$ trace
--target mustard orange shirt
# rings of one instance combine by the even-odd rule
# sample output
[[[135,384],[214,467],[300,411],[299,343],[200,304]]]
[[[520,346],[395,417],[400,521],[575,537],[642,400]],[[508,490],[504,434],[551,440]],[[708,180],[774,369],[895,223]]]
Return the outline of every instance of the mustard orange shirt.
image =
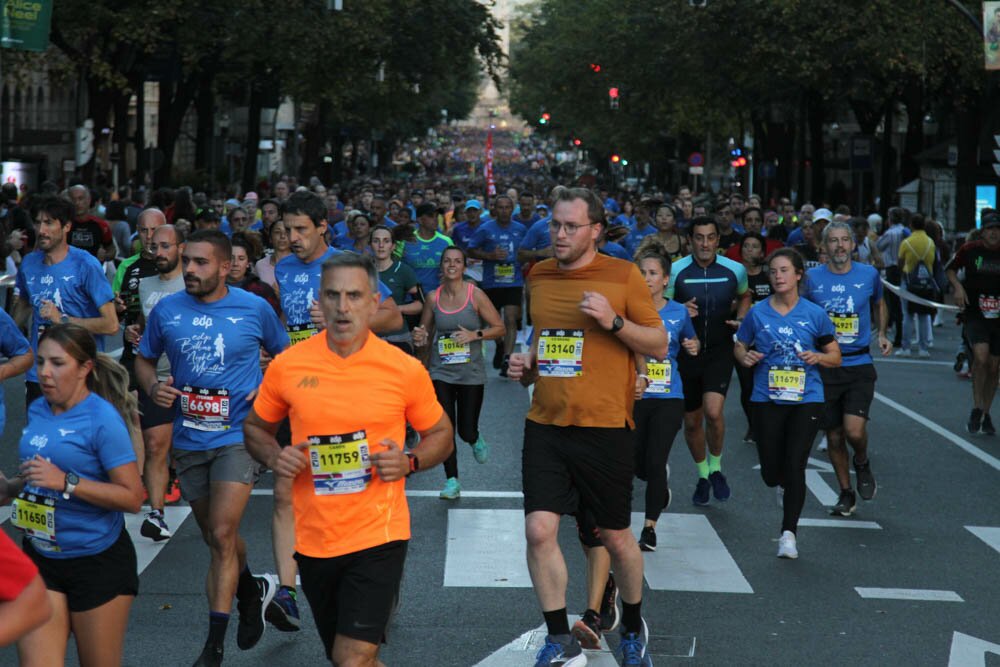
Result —
[[[632,263],[598,254],[589,265],[573,270],[560,269],[554,257],[535,264],[528,282],[534,331],[533,343],[538,354],[540,376],[536,382],[532,403],[527,418],[538,423],[562,426],[605,427],[616,428],[633,427],[632,414],[634,399],[635,367],[633,353],[615,336],[579,309],[585,291],[599,292],[606,297],[617,314],[641,326],[662,328],[662,323],[653,305],[649,290],[637,267]],[[542,377],[541,373],[545,358],[560,357],[566,362],[571,347],[578,342],[578,332],[582,332],[582,352],[578,375]],[[543,351],[544,331],[549,331],[564,351],[553,354]]]
[[[362,349],[344,359],[330,350],[325,335],[314,336],[278,355],[268,367],[254,405],[257,415],[272,423],[289,416],[293,443],[314,442],[308,451],[311,463],[293,480],[293,503],[297,552],[310,557],[327,558],[351,553],[410,537],[409,511],[405,495],[405,480],[384,483],[373,468],[365,474],[364,457],[387,449],[379,442],[389,438],[402,447],[407,420],[420,432],[434,426],[443,414],[428,374],[419,361],[370,333]]]

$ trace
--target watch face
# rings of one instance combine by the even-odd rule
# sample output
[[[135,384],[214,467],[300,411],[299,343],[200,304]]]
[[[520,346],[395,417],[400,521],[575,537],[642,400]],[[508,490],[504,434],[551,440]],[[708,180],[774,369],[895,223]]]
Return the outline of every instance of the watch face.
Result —
[[[71,472],[66,475],[66,481],[70,484],[75,485],[79,483],[79,478],[76,474]]]

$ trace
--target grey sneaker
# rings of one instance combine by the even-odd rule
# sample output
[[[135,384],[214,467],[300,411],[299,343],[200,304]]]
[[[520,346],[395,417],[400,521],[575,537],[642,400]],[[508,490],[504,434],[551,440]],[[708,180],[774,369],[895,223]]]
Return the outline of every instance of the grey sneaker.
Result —
[[[855,462],[854,464],[857,480],[857,492],[863,500],[870,500],[875,496],[877,489],[877,484],[872,473],[869,460],[862,464]]]

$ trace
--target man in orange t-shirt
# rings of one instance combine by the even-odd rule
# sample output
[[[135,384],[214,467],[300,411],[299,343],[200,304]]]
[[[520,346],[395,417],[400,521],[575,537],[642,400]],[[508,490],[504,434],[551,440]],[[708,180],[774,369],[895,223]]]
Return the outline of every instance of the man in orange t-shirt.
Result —
[[[281,477],[292,479],[296,558],[304,590],[329,659],[335,664],[374,664],[400,584],[410,532],[409,512],[405,494],[405,476],[439,465],[453,449],[452,426],[435,397],[431,379],[419,361],[371,334],[369,323],[379,305],[378,276],[371,258],[344,252],[323,264],[319,302],[327,324],[324,335],[317,335],[287,350],[271,362],[244,428],[245,443],[251,454]],[[290,419],[293,445],[282,449],[274,438],[280,423],[286,416]],[[420,444],[407,453],[402,449],[407,421],[420,433]]]

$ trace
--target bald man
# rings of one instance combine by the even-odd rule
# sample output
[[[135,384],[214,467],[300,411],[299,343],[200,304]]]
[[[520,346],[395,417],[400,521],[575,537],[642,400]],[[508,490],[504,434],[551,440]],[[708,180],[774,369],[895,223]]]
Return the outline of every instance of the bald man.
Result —
[[[102,262],[113,259],[115,255],[115,249],[110,225],[103,219],[91,214],[92,198],[89,188],[83,185],[74,185],[69,188],[68,195],[74,209],[74,216],[68,240],[69,245],[85,250]]]

